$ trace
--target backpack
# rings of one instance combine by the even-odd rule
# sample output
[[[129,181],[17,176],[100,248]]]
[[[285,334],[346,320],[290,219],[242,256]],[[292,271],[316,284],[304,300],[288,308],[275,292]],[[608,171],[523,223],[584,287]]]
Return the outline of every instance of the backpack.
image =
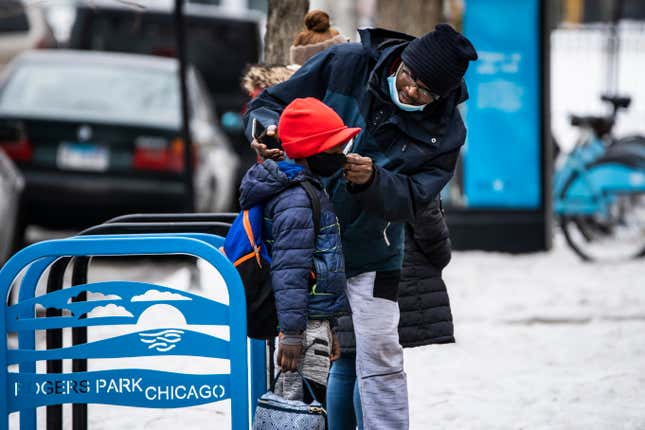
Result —
[[[246,210],[242,210],[235,219],[226,237],[222,251],[236,268],[243,282],[245,291],[247,312],[247,335],[252,338],[259,339],[270,339],[276,336],[278,323],[275,300],[271,283],[271,257],[263,240],[262,230],[264,218],[264,207],[261,203]],[[314,228],[316,238],[320,231],[320,202],[315,188],[308,180],[297,184],[304,189],[311,203]]]

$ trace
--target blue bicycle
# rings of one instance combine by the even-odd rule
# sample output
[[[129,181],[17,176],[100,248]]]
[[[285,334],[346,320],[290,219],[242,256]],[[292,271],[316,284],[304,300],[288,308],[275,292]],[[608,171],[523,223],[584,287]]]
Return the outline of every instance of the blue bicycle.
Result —
[[[645,256],[645,139],[639,135],[616,140],[611,134],[619,110],[628,108],[632,100],[628,97],[605,96],[601,99],[613,106],[613,112],[606,116],[571,116],[571,124],[581,129],[580,137],[572,151],[566,155],[556,170],[553,185],[553,203],[555,212],[568,245],[584,260],[618,260]]]

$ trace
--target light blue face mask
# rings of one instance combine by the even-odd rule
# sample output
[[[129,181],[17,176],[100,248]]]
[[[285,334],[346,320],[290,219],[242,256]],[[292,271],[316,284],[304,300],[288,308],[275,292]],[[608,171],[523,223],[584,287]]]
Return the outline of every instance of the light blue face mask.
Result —
[[[390,97],[393,103],[400,109],[408,112],[421,111],[427,106],[427,104],[419,105],[413,105],[402,103],[399,99],[398,91],[396,87],[396,74],[387,77],[389,89]]]

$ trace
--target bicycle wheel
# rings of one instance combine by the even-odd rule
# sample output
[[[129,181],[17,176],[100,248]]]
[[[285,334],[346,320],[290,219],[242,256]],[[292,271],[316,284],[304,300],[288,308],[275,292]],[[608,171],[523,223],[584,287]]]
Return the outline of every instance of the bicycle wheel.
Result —
[[[584,261],[617,261],[645,256],[645,192],[640,189],[632,193],[627,189],[609,192],[602,196],[608,204],[607,211],[590,215],[561,215],[559,219],[561,228],[567,243]],[[593,163],[593,167],[603,167],[616,162],[601,160]],[[563,195],[568,195],[567,192],[576,182],[574,177],[566,186]]]

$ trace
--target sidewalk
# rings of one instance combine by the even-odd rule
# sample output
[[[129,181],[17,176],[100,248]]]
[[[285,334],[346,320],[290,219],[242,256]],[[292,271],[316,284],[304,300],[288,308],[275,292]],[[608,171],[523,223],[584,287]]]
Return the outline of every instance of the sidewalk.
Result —
[[[406,364],[409,379],[413,429],[641,429],[645,428],[645,303],[645,261],[606,265],[582,264],[563,244],[559,243],[551,253],[512,257],[501,254],[472,252],[456,253],[445,274],[453,306],[457,344],[406,350]]]
[[[456,252],[445,274],[452,302],[458,344],[406,349],[406,365],[410,389],[412,429],[644,429],[645,423],[645,261],[606,265],[584,264],[559,242],[553,252],[521,256],[478,252]],[[89,405],[89,429],[182,429],[229,428],[228,402],[186,409],[166,410],[140,409],[98,405]],[[141,280],[153,272],[157,278],[145,280],[187,289],[191,284],[191,274],[187,264],[178,264],[160,269],[136,266],[126,268],[128,279]],[[227,369],[227,363],[204,359],[160,358],[145,361],[146,367],[196,373]],[[226,301],[218,275],[204,265],[200,265],[201,289],[211,297]],[[148,315],[142,323],[151,327],[182,324],[180,315],[160,309]],[[141,367],[141,361],[104,360],[90,364],[90,371],[105,367]],[[99,263],[89,274],[93,282],[114,275],[114,266]],[[109,334],[109,329],[90,333],[90,340]],[[71,406],[66,406],[65,428],[70,428]],[[40,409],[40,422],[44,424],[44,408]]]

